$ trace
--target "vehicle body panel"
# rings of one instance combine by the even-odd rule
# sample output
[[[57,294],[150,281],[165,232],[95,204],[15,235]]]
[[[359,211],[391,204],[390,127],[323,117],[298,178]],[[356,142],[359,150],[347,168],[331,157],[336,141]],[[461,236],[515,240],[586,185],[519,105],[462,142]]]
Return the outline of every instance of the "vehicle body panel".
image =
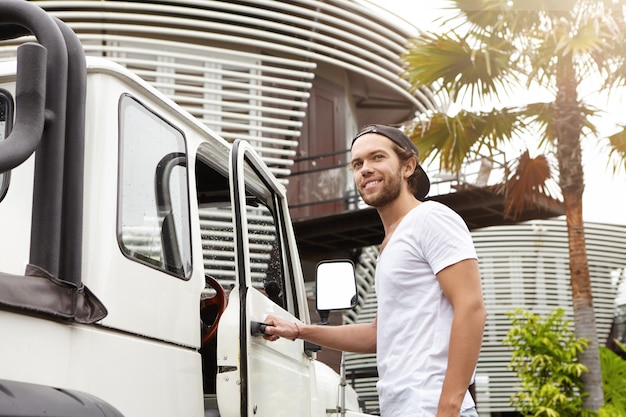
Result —
[[[274,314],[295,322],[310,323],[306,293],[283,184],[279,183],[251,146],[240,140],[232,146],[126,68],[105,59],[87,59],[82,209],[82,243],[74,245],[74,253],[80,252],[80,277],[68,293],[79,298],[91,293],[103,310],[92,322],[10,304],[11,298],[0,307],[0,379],[85,392],[107,403],[127,417],[216,415],[216,402],[221,416],[320,416],[337,412],[340,380],[329,368],[320,366],[302,340],[270,342],[250,333],[250,323]],[[33,202],[33,182],[41,172],[31,156],[12,170],[7,195],[0,199],[0,229],[6,238],[0,240],[0,278],[10,283],[15,279],[47,279],[68,283],[51,272],[47,278],[27,274],[32,254],[31,219],[42,211]],[[128,187],[135,192],[167,197],[155,207],[132,207],[137,216],[147,218],[159,227],[137,238],[136,247],[130,248],[125,205],[133,196],[125,194],[128,185],[140,180],[125,158],[129,154],[148,165],[145,190]],[[206,277],[233,259],[234,265],[226,293],[227,305],[219,321],[215,346],[202,341],[203,329],[218,324],[202,322],[200,301],[207,295]],[[222,249],[228,259],[211,264],[213,258],[205,256],[212,231],[204,228],[212,219],[203,218],[203,210],[217,204],[228,225],[214,233],[233,231]],[[0,87],[16,96],[16,63],[0,63]],[[160,125],[164,135],[180,136],[180,148],[173,152],[159,148]],[[156,123],[143,126],[139,113],[124,112],[136,105]],[[359,409],[353,389],[348,391],[347,403],[353,410]],[[176,209],[188,215],[188,220],[167,220]],[[216,369],[207,372],[207,358],[216,360]],[[205,380],[215,378],[215,392],[208,388]],[[176,199],[185,200],[181,207],[171,207]],[[180,269],[167,263],[177,262],[184,256]],[[66,192],[64,182],[59,195],[78,195]],[[76,220],[64,217],[62,224]],[[10,2],[21,7],[26,3]]]

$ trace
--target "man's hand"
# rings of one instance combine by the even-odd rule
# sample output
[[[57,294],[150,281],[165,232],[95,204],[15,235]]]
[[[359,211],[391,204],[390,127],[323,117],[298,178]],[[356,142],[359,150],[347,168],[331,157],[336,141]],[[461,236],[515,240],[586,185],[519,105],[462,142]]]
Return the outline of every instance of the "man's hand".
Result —
[[[288,321],[276,316],[268,315],[264,321],[267,326],[265,329],[265,334],[264,339],[271,341],[275,341],[282,337],[294,341],[300,336],[300,325],[294,322]]]

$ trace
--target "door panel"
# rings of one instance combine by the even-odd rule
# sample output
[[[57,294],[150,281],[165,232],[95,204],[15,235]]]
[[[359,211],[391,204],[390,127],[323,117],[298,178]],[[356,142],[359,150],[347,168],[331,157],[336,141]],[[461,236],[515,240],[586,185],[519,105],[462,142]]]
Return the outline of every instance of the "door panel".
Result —
[[[271,343],[260,337],[249,337],[248,342],[248,372],[250,385],[248,390],[249,402],[249,408],[254,413],[248,415],[276,417],[310,416],[310,362],[303,354],[303,340],[292,341],[283,339]],[[292,321],[298,321],[293,316],[275,304],[258,290],[252,288],[248,290],[247,303],[247,313],[249,321],[262,321],[269,314],[276,315]]]
[[[231,397],[234,387],[240,387],[238,403],[241,416],[310,416],[311,394],[310,374],[312,362],[304,353],[302,341],[280,340],[272,343],[250,333],[250,321],[264,321],[268,314],[274,314],[296,322],[297,305],[293,281],[293,269],[289,263],[285,222],[286,214],[284,189],[271,174],[248,142],[237,141],[233,144],[230,163],[231,193],[235,236],[236,287],[231,294],[227,311],[223,317],[220,326],[229,327],[218,333],[218,364],[220,371],[218,378],[218,395],[228,392]],[[238,340],[238,364],[233,360],[234,340]],[[233,335],[237,320],[239,335]],[[236,379],[235,383],[227,376],[228,372]],[[238,300],[232,304],[233,296],[238,296]]]

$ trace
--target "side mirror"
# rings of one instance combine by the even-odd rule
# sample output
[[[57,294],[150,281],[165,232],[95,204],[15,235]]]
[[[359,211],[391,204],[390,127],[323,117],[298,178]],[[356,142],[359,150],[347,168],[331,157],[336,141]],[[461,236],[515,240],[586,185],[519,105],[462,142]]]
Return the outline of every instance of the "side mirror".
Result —
[[[316,272],[316,307],[319,312],[350,309],[356,306],[357,302],[357,291],[354,264],[349,260],[330,260],[321,262],[317,265]]]

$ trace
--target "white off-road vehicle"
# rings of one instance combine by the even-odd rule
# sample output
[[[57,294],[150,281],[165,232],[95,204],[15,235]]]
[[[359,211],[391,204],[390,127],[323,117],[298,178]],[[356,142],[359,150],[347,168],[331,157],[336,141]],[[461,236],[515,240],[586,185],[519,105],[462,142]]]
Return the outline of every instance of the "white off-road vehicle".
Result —
[[[269,342],[258,335],[268,313],[299,322],[310,322],[304,282],[283,188],[247,142],[227,143],[138,77],[108,59],[85,59],[79,40],[65,24],[24,0],[1,0],[0,5],[0,39],[37,39],[19,46],[16,61],[0,64],[0,399],[0,416],[125,416],[129,417],[244,416],[299,417],[359,414],[356,395],[333,370],[315,360],[317,348],[300,340]],[[332,279],[324,300],[328,309],[350,308],[355,298],[354,271],[345,262],[330,262],[318,267],[319,279]],[[339,285],[346,276],[350,285]]]

